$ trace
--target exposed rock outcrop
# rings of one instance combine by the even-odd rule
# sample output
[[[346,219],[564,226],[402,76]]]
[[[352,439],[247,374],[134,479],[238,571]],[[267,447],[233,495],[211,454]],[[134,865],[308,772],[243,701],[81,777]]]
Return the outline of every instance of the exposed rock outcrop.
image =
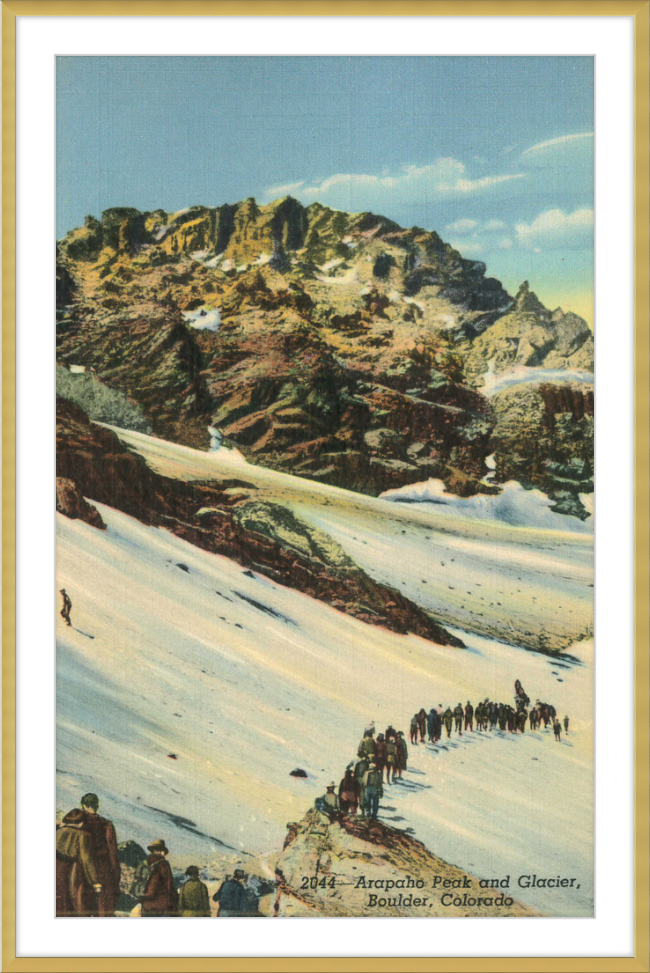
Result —
[[[80,519],[100,530],[106,529],[103,519],[96,508],[87,502],[80,492],[75,482],[71,479],[64,477],[56,477],[56,510],[71,519]]]
[[[244,481],[225,480],[208,484],[169,479],[151,470],[143,459],[127,450],[113,432],[90,422],[82,409],[63,399],[57,399],[57,475],[68,484],[73,476],[83,495],[132,515],[145,524],[165,527],[177,535],[203,549],[229,557],[246,568],[258,570],[276,582],[293,587],[367,623],[381,625],[399,634],[413,633],[441,644],[463,647],[463,643],[427,613],[396,590],[377,583],[354,563],[329,535],[306,524],[281,505],[256,501],[249,498],[254,487]]]
[[[276,871],[277,888],[274,909],[275,916],[333,917],[358,916],[532,916],[534,912],[511,898],[506,890],[480,888],[478,879],[436,857],[421,843],[405,832],[389,827],[379,820],[353,819],[343,818],[334,824],[323,814],[312,808],[300,822],[289,824],[283,851],[277,862]]]

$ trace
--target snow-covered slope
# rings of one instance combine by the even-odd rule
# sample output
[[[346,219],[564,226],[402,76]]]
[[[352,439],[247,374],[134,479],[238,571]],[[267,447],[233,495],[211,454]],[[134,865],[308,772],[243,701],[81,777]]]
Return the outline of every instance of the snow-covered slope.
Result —
[[[593,536],[569,531],[517,526],[495,519],[469,518],[454,507],[435,504],[398,504],[252,465],[243,466],[235,451],[224,449],[209,453],[181,446],[140,433],[115,429],[123,441],[142,455],[155,470],[169,477],[204,480],[234,476],[255,485],[257,498],[281,503],[312,525],[328,532],[368,574],[383,584],[389,584],[435,615],[446,625],[527,648],[557,651],[593,634]]]
[[[442,647],[412,636],[399,636],[363,623],[243,569],[232,561],[200,550],[165,532],[98,504],[106,532],[58,515],[57,581],[72,597],[72,629],[57,618],[58,806],[67,810],[87,789],[99,793],[103,812],[115,821],[120,841],[130,837],[143,844],[164,835],[175,866],[209,861],[226,849],[255,854],[280,848],[287,822],[299,819],[330,779],[339,780],[369,719],[407,729],[410,717],[421,706],[493,697],[511,701],[514,678],[521,678],[529,695],[546,699],[571,716],[571,736],[558,745],[549,734],[466,736],[444,748],[413,747],[404,783],[386,789],[380,813],[386,822],[409,829],[437,855],[483,878],[510,876],[516,898],[549,914],[589,915],[592,910],[592,656],[588,642],[571,650],[584,664],[573,664],[463,634],[468,651]],[[564,584],[556,569],[566,552],[562,535],[547,535],[540,582],[557,598]],[[576,876],[579,891],[518,889],[517,875]],[[381,557],[400,556],[406,525],[386,536]],[[474,539],[469,566],[480,568],[480,550]],[[305,768],[306,780],[289,776],[295,767]],[[329,522],[336,520],[336,511],[326,507]],[[486,563],[496,552],[485,544]],[[463,547],[453,530],[450,541]]]

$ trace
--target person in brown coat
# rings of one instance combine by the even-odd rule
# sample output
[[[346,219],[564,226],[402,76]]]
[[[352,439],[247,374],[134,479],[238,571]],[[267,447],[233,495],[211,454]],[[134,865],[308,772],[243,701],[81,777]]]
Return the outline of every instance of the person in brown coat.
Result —
[[[421,742],[425,742],[427,723],[427,715],[426,710],[422,707],[420,711],[418,712],[417,717],[418,728],[420,733],[420,738]]]
[[[147,849],[150,853],[147,861],[151,870],[142,900],[142,916],[176,916],[178,912],[178,894],[175,887],[172,871],[166,857],[169,852],[163,840],[156,840]]]
[[[391,782],[391,774],[393,781],[397,770],[398,755],[397,745],[395,736],[391,736],[386,745],[386,781],[389,785]]]
[[[382,776],[383,781],[383,773],[386,762],[386,755],[387,745],[383,735],[385,734],[379,733],[375,745],[375,761],[376,767]]]
[[[80,803],[84,818],[84,830],[88,831],[91,837],[92,854],[99,883],[102,887],[97,903],[99,916],[113,916],[119,894],[121,870],[118,855],[116,832],[112,822],[98,814],[99,802],[97,794],[89,793],[83,796]]]
[[[80,809],[74,809],[63,817],[62,823],[57,826],[56,843],[56,917],[85,916],[99,916],[98,897],[102,890],[94,860],[91,835],[84,827],[84,812]]]

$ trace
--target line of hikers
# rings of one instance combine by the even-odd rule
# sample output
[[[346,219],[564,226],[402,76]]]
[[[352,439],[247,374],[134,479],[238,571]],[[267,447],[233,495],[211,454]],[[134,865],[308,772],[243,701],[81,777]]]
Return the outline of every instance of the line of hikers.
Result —
[[[474,708],[469,700],[464,707],[460,701],[454,709],[449,706],[443,710],[443,705],[439,704],[428,712],[423,706],[411,719],[409,734],[411,744],[415,745],[426,741],[435,745],[441,739],[444,725],[447,740],[451,737],[454,728],[460,737],[464,731],[473,731],[475,723],[477,732],[486,732],[498,729],[503,732],[525,732],[527,722],[533,732],[543,725],[546,730],[551,723],[556,741],[560,742],[562,727],[554,706],[539,700],[529,710],[530,701],[517,679],[514,705],[492,701],[487,697]],[[569,733],[569,718],[566,714],[563,720],[565,734]]]
[[[531,730],[537,730],[543,723],[545,730],[551,723],[556,739],[561,739],[562,724],[558,718],[554,707],[547,704],[538,704],[529,711],[525,707],[516,710],[508,704],[498,703],[486,699],[474,708],[468,700],[464,708],[460,702],[453,711],[449,705],[444,711],[441,703],[428,712],[423,708],[412,717],[410,725],[410,742],[414,745],[427,741],[434,744],[440,741],[444,727],[447,739],[451,737],[453,729],[462,737],[463,731],[473,731],[475,723],[477,732],[487,732],[497,728],[504,732],[525,732],[527,721]],[[569,732],[569,717],[565,716],[563,721],[565,734]]]
[[[333,820],[338,816],[352,817],[357,815],[371,819],[377,819],[380,800],[383,796],[384,773],[386,784],[393,784],[402,779],[403,770],[407,770],[408,750],[403,731],[398,731],[390,724],[384,733],[380,733],[375,737],[375,724],[371,723],[365,729],[357,750],[357,760],[348,764],[336,794],[336,785],[333,781],[327,786],[326,793],[315,801],[315,808]]]
[[[79,808],[75,808],[65,815],[56,832],[56,917],[86,916],[114,916],[120,896],[121,866],[115,829],[111,821],[98,814],[99,802],[97,794],[87,793],[81,799]],[[164,840],[158,839],[148,846],[149,855],[137,864],[128,894],[130,902],[137,901],[139,914],[144,917],[207,917],[211,915],[208,887],[200,880],[198,866],[192,865],[185,870],[185,881],[178,889],[168,859],[169,851]],[[212,898],[218,905],[218,917],[259,917],[259,898],[263,883],[255,876],[249,876],[241,869],[235,869],[232,876],[228,875]]]
[[[386,784],[396,783],[407,768],[408,751],[404,733],[389,725],[385,732],[375,736],[375,722],[367,726],[357,751],[357,761],[349,764],[336,792],[336,785],[333,781],[327,786],[326,793],[316,800],[315,808],[332,820],[338,817],[353,817],[357,815],[371,819],[377,818],[380,800],[383,796],[384,774]],[[463,730],[473,732],[475,723],[477,732],[488,732],[497,728],[503,732],[525,732],[527,721],[534,732],[543,724],[546,730],[551,723],[556,742],[561,742],[562,726],[553,705],[537,700],[529,710],[530,701],[520,681],[515,680],[515,706],[491,701],[488,696],[474,708],[468,699],[465,707],[459,702],[453,711],[449,705],[444,711],[441,703],[427,712],[423,706],[412,718],[410,724],[410,742],[414,745],[426,742],[436,744],[441,738],[444,725],[447,738],[451,737],[454,726],[458,735],[462,736]],[[563,721],[565,734],[569,733],[569,718],[567,714]]]

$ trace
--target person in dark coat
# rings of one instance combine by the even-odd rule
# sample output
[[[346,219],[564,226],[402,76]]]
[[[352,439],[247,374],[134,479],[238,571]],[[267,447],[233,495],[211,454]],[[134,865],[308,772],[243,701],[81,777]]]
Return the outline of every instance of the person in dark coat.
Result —
[[[389,725],[386,730],[385,735],[385,739],[387,743],[391,738],[395,740],[397,736],[397,732],[392,725]]]
[[[442,706],[440,703],[436,709],[434,720],[434,742],[436,743],[440,741],[442,734]]]
[[[358,807],[362,817],[365,817],[365,798],[363,781],[369,766],[370,760],[364,757],[358,761],[354,769],[354,773],[359,789],[359,803]]]
[[[61,589],[60,593],[63,599],[63,606],[60,613],[61,617],[65,620],[67,626],[71,626],[70,614],[72,606],[72,602],[65,589]]]
[[[416,713],[411,719],[410,724],[410,728],[409,733],[410,737],[410,741],[412,745],[417,745],[418,727],[418,718]]]
[[[100,916],[114,916],[120,888],[121,867],[118,856],[117,839],[115,829],[111,821],[98,814],[99,800],[95,793],[87,793],[81,799],[81,807],[84,817],[84,829],[90,833],[92,842],[92,853],[99,882],[102,888],[97,901]]]
[[[498,723],[500,731],[505,731],[507,724],[507,718],[506,709],[504,705],[500,703],[498,713]]]
[[[235,869],[233,877],[227,877],[218,890],[213,896],[213,900],[219,903],[219,917],[237,917],[246,915],[246,897],[243,883],[247,874],[241,869]]]
[[[566,714],[563,721],[565,734],[568,734],[569,730],[569,718]]]
[[[527,695],[519,679],[515,680],[515,696],[518,702],[520,699],[526,708],[530,703],[530,699]]]
[[[150,870],[142,901],[142,916],[176,916],[178,912],[178,896],[174,883],[173,875],[167,857],[169,852],[163,840],[155,840],[147,849],[150,853],[147,860]]]
[[[357,811],[359,800],[359,785],[354,773],[352,764],[346,769],[344,777],[341,781],[339,787],[339,802],[342,813],[346,816],[350,817],[355,815]]]
[[[464,711],[461,703],[459,702],[453,713],[455,721],[456,730],[459,735],[462,735],[462,727],[464,715]]]
[[[560,721],[556,718],[553,723],[553,729],[556,741],[561,743],[561,726]]]
[[[467,703],[464,712],[465,730],[473,730],[474,709],[469,700]]]
[[[425,742],[426,734],[427,714],[423,706],[417,715],[417,719],[418,727],[420,735],[420,741]]]
[[[375,764],[383,779],[383,774],[386,763],[386,752],[387,746],[384,738],[384,734],[379,733],[375,742]]]
[[[402,772],[407,769],[407,765],[408,751],[406,741],[403,732],[399,730],[397,738],[397,767],[398,777],[402,779]]]
[[[443,716],[443,720],[445,725],[448,740],[450,738],[452,730],[453,718],[453,713],[450,707],[448,707]]]
[[[435,741],[434,735],[435,725],[435,708],[432,708],[427,716],[427,728],[428,738],[429,742],[433,744]]]
[[[210,909],[208,888],[199,878],[199,870],[197,866],[191,864],[186,871],[187,880],[181,887],[179,893],[179,913],[181,917],[207,917],[211,915]]]
[[[62,823],[57,826],[56,841],[56,917],[85,916],[99,916],[98,897],[102,890],[93,853],[92,836],[84,827],[85,821],[83,811],[79,809],[74,809],[63,817]]]

